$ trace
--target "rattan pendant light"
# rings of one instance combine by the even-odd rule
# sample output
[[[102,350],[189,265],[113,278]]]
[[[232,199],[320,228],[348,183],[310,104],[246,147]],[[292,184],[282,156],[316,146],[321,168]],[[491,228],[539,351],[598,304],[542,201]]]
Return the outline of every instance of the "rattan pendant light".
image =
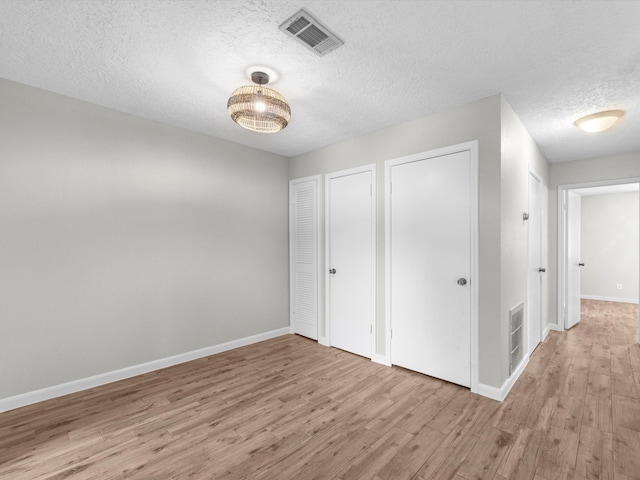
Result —
[[[288,125],[291,115],[290,108],[285,98],[278,92],[265,86],[269,81],[269,75],[263,72],[253,72],[250,77],[256,85],[238,87],[232,94],[227,103],[227,109],[233,121],[244,128],[261,133],[274,133],[283,129]]]

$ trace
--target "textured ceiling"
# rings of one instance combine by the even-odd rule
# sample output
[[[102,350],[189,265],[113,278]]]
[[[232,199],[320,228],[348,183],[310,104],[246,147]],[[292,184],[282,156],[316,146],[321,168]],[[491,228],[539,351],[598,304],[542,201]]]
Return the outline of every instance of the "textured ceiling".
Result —
[[[12,80],[162,122],[288,156],[292,156],[387,126],[464,104],[494,94],[503,93],[549,160],[555,162],[640,150],[640,1],[498,1],[190,0],[0,0],[0,77]],[[237,86],[249,83],[247,71],[257,64],[276,70],[280,77],[273,86],[289,100],[292,110],[292,122],[282,133],[267,135],[245,131],[233,123],[226,113],[226,99]],[[320,58],[277,29],[280,24],[303,6],[345,40],[345,46]],[[610,108],[623,109],[628,113],[611,132],[596,135],[582,133],[571,123],[580,116]]]

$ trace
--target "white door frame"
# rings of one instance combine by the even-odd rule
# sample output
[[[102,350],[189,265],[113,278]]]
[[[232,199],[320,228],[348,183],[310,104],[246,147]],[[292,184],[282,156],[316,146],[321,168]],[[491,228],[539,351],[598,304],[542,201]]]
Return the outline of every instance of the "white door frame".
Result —
[[[331,179],[367,172],[371,172],[371,213],[372,223],[371,230],[372,252],[371,260],[372,272],[371,290],[372,294],[372,301],[371,310],[372,314],[371,325],[371,359],[375,358],[376,354],[376,306],[376,219],[376,164],[370,164],[362,166],[325,174],[325,249],[324,264],[325,292],[325,328],[324,345],[330,346],[331,333],[330,310],[331,295],[330,284],[330,277],[326,274],[330,267],[330,226],[331,222],[330,213],[330,183]]]
[[[557,212],[557,235],[558,255],[557,278],[557,326],[560,331],[566,330],[566,313],[567,289],[567,251],[568,247],[567,224],[567,219],[564,213],[564,204],[565,206],[568,191],[575,189],[636,183],[640,183],[640,177],[625,178],[561,185],[558,185]],[[639,327],[638,341],[640,344],[640,329]],[[640,327],[640,314],[639,312],[638,324]]]
[[[398,165],[461,152],[468,151],[470,156],[470,183],[471,187],[470,196],[470,208],[471,212],[470,225],[471,250],[470,255],[471,260],[469,285],[471,290],[470,324],[470,361],[471,365],[470,380],[470,388],[472,393],[478,393],[479,388],[478,307],[479,303],[478,232],[478,140],[472,141],[402,157],[385,161],[385,360],[385,364],[391,365],[391,281],[391,192],[392,184],[390,180],[391,167]]]
[[[544,184],[542,177],[536,173],[533,169],[529,168],[529,176],[533,177],[540,184],[539,197],[539,212],[531,212],[531,192],[529,191],[528,205],[529,215],[535,214],[539,216],[539,234],[540,260],[543,261],[543,221],[542,194],[543,190],[542,187]],[[543,339],[543,320],[542,285],[540,285],[540,302],[539,306],[540,314],[539,333],[540,343]],[[528,325],[527,334],[527,350],[529,355],[531,355],[529,334],[530,330],[530,325]],[[530,241],[530,235],[528,232],[528,246],[527,257],[529,258],[531,246]],[[527,287],[527,300],[530,305],[531,304],[529,284]],[[534,268],[548,268],[548,265],[538,265]],[[532,321],[527,314],[527,319],[528,323]],[[534,266],[528,264],[528,271]],[[540,274],[538,281],[542,282],[542,277]],[[529,279],[529,272],[527,276],[527,282]],[[529,222],[529,229],[531,225]]]
[[[320,321],[323,317],[322,306],[320,299],[320,288],[323,276],[321,254],[321,223],[322,205],[321,201],[322,179],[322,175],[314,175],[301,178],[295,179],[289,181],[289,267],[290,299],[290,333],[295,333],[294,328],[295,274],[294,241],[294,226],[295,220],[291,206],[293,202],[293,193],[294,185],[310,181],[316,181],[316,230],[317,234],[316,241],[317,277],[316,281],[317,289],[316,294],[317,316],[316,320],[317,330],[317,337],[320,344],[321,334]]]

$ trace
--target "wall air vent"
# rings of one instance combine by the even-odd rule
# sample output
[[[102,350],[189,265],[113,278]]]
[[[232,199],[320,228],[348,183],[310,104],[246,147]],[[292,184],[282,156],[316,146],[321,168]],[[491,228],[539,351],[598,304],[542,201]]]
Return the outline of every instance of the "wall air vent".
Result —
[[[311,50],[319,56],[323,56],[339,47],[345,43],[338,36],[323,25],[308,12],[304,9],[302,9],[292,16],[279,26],[280,30],[293,37],[299,42]]]
[[[524,354],[524,347],[523,342],[524,338],[523,331],[524,303],[521,303],[509,311],[509,327],[510,335],[509,348],[510,352],[509,363],[509,375],[513,374],[523,360]]]

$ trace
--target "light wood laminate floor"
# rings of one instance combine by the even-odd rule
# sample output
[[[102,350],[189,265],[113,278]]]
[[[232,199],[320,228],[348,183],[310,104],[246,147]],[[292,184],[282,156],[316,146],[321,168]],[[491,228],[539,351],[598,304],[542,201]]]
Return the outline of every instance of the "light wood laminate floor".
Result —
[[[467,389],[398,368],[389,368],[335,349],[323,347],[302,337],[290,335],[57,399],[0,414],[0,479],[13,479],[243,479],[357,479],[361,480],[502,479],[640,479],[640,349],[637,342],[637,305],[583,301],[583,321],[569,332],[552,332],[533,354],[531,361],[505,401],[501,403],[470,393]]]

